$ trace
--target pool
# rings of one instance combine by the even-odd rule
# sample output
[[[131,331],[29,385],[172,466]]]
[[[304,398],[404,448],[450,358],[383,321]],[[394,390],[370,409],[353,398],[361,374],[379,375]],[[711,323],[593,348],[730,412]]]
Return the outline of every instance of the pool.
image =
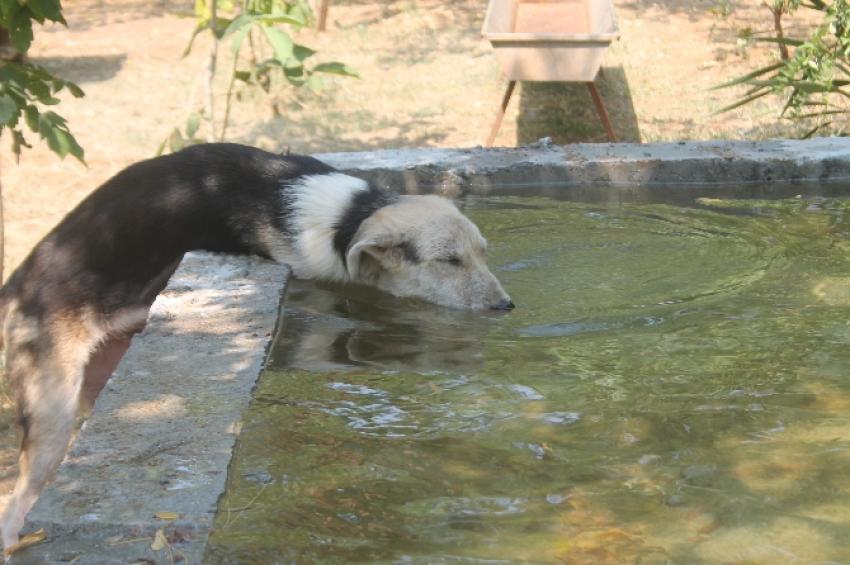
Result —
[[[460,204],[490,240],[489,263],[518,306],[510,313],[452,311],[371,291],[292,281],[285,302],[280,334],[246,415],[204,561],[211,563],[307,562],[478,563],[539,562],[602,563],[850,561],[850,251],[850,200],[812,197],[775,200],[696,199],[683,202],[576,202],[540,196],[469,196]]]

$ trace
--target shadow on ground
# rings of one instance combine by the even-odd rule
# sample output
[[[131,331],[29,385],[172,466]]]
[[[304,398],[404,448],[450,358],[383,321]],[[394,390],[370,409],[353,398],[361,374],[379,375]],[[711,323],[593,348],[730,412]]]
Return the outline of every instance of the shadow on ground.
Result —
[[[98,28],[111,24],[129,22],[140,19],[157,18],[164,14],[187,13],[192,14],[192,3],[184,0],[109,0],[109,2],[89,2],[79,3],[69,2],[70,6],[66,7],[63,11],[69,27],[78,31],[93,28]],[[43,33],[61,33],[62,26],[52,26],[44,28]]]
[[[617,8],[625,10],[630,9],[640,12],[644,12],[650,9],[657,9],[672,15],[684,15],[693,21],[697,21],[705,16],[722,10],[722,3],[717,0],[692,0],[688,3],[681,0],[623,0],[616,2]]]
[[[272,140],[270,148],[276,149],[289,146],[292,151],[301,152],[371,151],[381,149],[395,149],[409,147],[431,147],[439,145],[447,136],[438,123],[428,116],[411,115],[407,121],[399,122],[365,109],[350,108],[343,110],[330,110],[326,112],[304,113],[285,113],[287,117],[278,117],[255,123],[246,134],[233,137],[236,141],[265,147],[263,140]]]
[[[275,141],[269,148],[277,149],[282,139],[296,142],[290,149],[297,152],[365,151],[409,147],[438,147],[450,134],[437,118],[427,112],[413,112],[402,122],[363,108],[339,108],[324,101],[314,102],[315,112],[306,113],[284,108],[281,112],[284,116],[255,123],[249,130],[234,138],[241,142],[264,145],[262,139]],[[585,84],[560,82],[523,82],[510,103],[519,105],[516,145],[524,145],[548,136],[557,144],[583,142],[608,142],[607,135]],[[642,142],[641,135],[629,85],[622,67],[604,67],[604,75],[597,78],[596,85],[610,118],[618,142]]]
[[[127,57],[125,53],[110,55],[70,56],[41,57],[31,58],[32,62],[46,68],[64,79],[79,83],[101,82],[109,80],[115,77],[124,65]]]
[[[549,136],[557,144],[581,142],[603,142],[608,141],[604,128],[585,84],[560,82],[521,82],[519,112],[517,119],[517,145],[524,145]],[[622,66],[606,67],[595,82],[610,118],[618,142],[641,142],[641,137],[630,88]]]

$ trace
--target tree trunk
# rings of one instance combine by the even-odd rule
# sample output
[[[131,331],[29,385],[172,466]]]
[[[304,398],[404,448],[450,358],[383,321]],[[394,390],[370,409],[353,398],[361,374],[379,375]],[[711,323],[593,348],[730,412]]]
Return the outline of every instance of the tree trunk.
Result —
[[[23,63],[24,55],[17,50],[12,43],[8,29],[0,27],[0,60],[9,61],[17,63]]]
[[[205,96],[205,109],[209,122],[207,141],[212,142],[216,141],[215,125],[214,102],[214,82],[217,60],[218,37],[216,32],[217,28],[217,0],[209,0],[210,14],[209,27],[212,37],[212,43],[206,65]]]
[[[781,20],[783,13],[782,8],[776,9],[771,8],[771,11],[773,15],[775,32],[776,32],[776,37],[781,41],[778,44],[781,59],[786,62],[789,58],[789,53],[787,45],[781,42],[784,38],[783,30]]]
[[[5,282],[4,274],[5,254],[5,230],[3,208],[3,201],[2,184],[0,181],[0,284]]]

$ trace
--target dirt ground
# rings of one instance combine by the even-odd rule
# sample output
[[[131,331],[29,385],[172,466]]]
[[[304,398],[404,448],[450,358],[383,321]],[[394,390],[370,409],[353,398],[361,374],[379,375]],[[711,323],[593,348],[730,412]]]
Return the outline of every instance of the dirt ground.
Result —
[[[318,50],[317,59],[344,61],[359,71],[362,79],[333,79],[320,95],[283,88],[270,99],[247,94],[234,109],[229,139],[277,150],[288,147],[297,152],[353,151],[414,146],[473,146],[482,144],[505,86],[491,48],[479,35],[486,5],[485,0],[332,0],[328,32],[301,31],[299,41]],[[180,57],[194,24],[176,13],[192,9],[191,0],[71,0],[63,8],[69,27],[51,26],[37,31],[30,59],[81,85],[87,97],[64,100],[59,108],[86,152],[87,167],[71,160],[61,161],[38,143],[16,165],[4,139],[0,159],[6,222],[6,274],[19,264],[31,247],[75,204],[108,177],[134,161],[153,156],[159,143],[200,103],[200,77],[209,43],[199,40],[190,56]],[[726,17],[716,13],[721,0],[615,0],[621,35],[607,53],[599,86],[620,140],[639,142],[722,138],[753,139],[798,135],[800,128],[777,120],[778,104],[775,99],[719,116],[712,113],[735,99],[735,91],[709,89],[776,58],[773,47],[756,45],[742,50],[737,41],[742,28],[767,29],[772,19],[760,0],[733,0],[734,11]],[[549,135],[558,143],[606,140],[584,85],[556,83],[525,83],[515,93],[496,143],[513,147]],[[0,395],[0,492],[9,492],[14,475],[14,431],[10,401]],[[228,70],[229,47],[222,47],[220,66]]]

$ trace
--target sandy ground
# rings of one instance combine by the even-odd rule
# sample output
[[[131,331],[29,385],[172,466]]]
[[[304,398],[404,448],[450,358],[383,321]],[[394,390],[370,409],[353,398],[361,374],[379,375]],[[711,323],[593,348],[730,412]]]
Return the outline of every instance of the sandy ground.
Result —
[[[282,87],[269,98],[247,94],[234,110],[229,139],[269,148],[308,152],[375,149],[411,146],[472,146],[482,144],[505,85],[490,45],[479,36],[486,3],[482,0],[397,0],[393,1],[333,0],[327,34],[302,30],[300,41],[318,50],[320,60],[341,60],[359,70],[362,79],[331,79],[321,96]],[[19,264],[29,250],[67,211],[105,179],[132,162],[152,156],[173,126],[181,124],[200,99],[199,81],[208,43],[200,39],[189,57],[181,57],[194,22],[174,14],[192,9],[189,0],[72,0],[64,5],[68,27],[52,26],[37,31],[30,58],[84,88],[86,98],[65,100],[59,107],[86,152],[87,167],[71,160],[60,161],[39,143],[15,164],[5,139],[0,156],[6,223],[6,274]],[[599,86],[620,140],[645,141],[719,138],[754,139],[794,135],[795,126],[778,122],[776,99],[717,117],[713,112],[734,100],[734,91],[708,89],[776,58],[769,46],[742,49],[736,44],[739,30],[746,27],[763,30],[770,24],[769,14],[760,2],[740,2],[732,16],[715,15],[716,0],[615,0],[622,37],[608,52]],[[604,141],[604,135],[584,86],[553,83],[522,84],[513,98],[496,143],[516,146],[549,135],[557,142]],[[0,492],[8,492],[15,472],[11,402],[0,397]],[[229,69],[227,46],[222,48],[221,66]]]
[[[488,42],[480,38],[484,1],[409,0],[385,2],[339,0],[332,2],[328,33],[303,30],[299,40],[318,50],[320,60],[342,60],[359,70],[362,79],[331,79],[321,96],[282,87],[270,98],[247,94],[235,107],[228,138],[266,148],[310,152],[361,150],[413,146],[473,146],[482,143],[506,84]],[[170,0],[75,0],[64,8],[69,27],[51,26],[38,33],[30,58],[84,87],[86,98],[65,100],[59,108],[86,151],[87,168],[72,160],[60,161],[39,143],[15,165],[5,142],[0,153],[7,225],[7,270],[18,264],[36,241],[88,192],[125,165],[153,155],[160,142],[200,104],[200,73],[209,44],[200,39],[189,57],[180,58],[194,23],[174,14],[191,8],[190,3]],[[794,126],[777,121],[775,100],[721,116],[711,113],[734,100],[734,91],[708,89],[776,56],[770,47],[740,49],[736,43],[740,28],[767,26],[769,13],[756,2],[725,18],[712,14],[715,0],[617,0],[616,5],[622,36],[607,53],[599,85],[619,137],[627,142],[719,138],[746,139],[788,136]],[[557,83],[525,83],[515,93],[497,140],[497,145],[517,145],[550,135],[557,142],[606,140],[584,85]],[[226,45],[219,65],[229,69]]]

